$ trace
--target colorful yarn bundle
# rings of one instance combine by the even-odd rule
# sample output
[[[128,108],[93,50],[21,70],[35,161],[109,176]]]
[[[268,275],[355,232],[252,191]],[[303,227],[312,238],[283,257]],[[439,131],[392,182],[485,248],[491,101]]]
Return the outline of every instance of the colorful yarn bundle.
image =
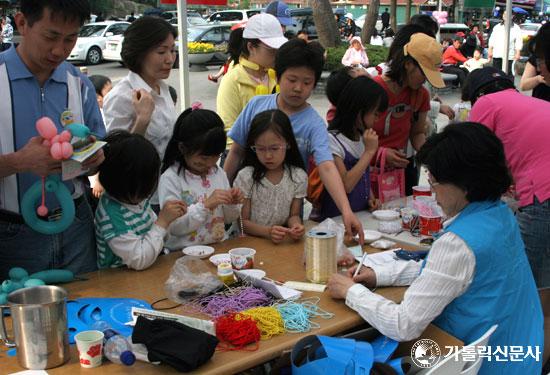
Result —
[[[191,303],[191,308],[195,305],[197,311],[216,318],[229,313],[239,312],[253,307],[271,305],[272,299],[264,290],[247,286],[242,286],[233,288],[207,296],[199,298]]]
[[[312,329],[320,328],[319,324],[310,320],[312,318],[318,316],[325,319],[333,318],[334,314],[325,311],[318,307],[319,298],[311,298],[309,299],[304,299],[301,303],[290,301],[274,305],[274,307],[278,310],[282,317],[286,331],[293,333],[297,333],[308,332]]]
[[[219,317],[215,322],[216,335],[222,344],[218,345],[218,349],[223,351],[238,350],[248,350],[252,351],[257,350],[260,337],[260,332],[255,322],[251,317],[236,313],[231,313],[224,316]],[[245,349],[246,346],[252,343],[257,343],[254,347],[249,349]],[[227,345],[226,343],[230,344],[231,346]]]
[[[250,309],[241,312],[240,316],[246,316],[252,318],[256,322],[257,326],[260,331],[262,340],[268,339],[275,335],[281,334],[285,332],[284,326],[284,322],[281,315],[277,309],[273,307],[258,307]]]

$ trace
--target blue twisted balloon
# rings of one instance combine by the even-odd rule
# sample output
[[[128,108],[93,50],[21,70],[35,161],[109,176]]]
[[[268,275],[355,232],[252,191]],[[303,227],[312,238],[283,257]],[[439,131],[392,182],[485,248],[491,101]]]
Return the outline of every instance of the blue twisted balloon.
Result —
[[[22,215],[27,225],[38,232],[47,235],[60,233],[67,229],[73,221],[75,216],[75,206],[70,192],[67,187],[63,184],[58,175],[48,176],[45,180],[45,190],[55,195],[60,204],[62,210],[61,219],[51,222],[42,220],[38,217],[36,207],[36,202],[42,198],[42,182],[38,181],[30,187],[24,195],[21,205]]]

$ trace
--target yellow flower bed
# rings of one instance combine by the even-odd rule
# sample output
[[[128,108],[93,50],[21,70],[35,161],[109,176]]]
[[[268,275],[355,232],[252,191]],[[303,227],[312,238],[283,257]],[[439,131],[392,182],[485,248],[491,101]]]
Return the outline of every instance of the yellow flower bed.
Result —
[[[210,43],[194,42],[188,42],[188,53],[191,54],[210,53],[215,51],[215,49],[214,45]]]

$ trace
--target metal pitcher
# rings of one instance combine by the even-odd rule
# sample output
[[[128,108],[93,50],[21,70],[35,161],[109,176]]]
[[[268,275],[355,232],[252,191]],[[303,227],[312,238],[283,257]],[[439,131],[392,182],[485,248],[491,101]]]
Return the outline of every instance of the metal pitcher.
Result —
[[[66,302],[67,292],[63,289],[56,286],[37,286],[18,290],[8,294],[8,306],[0,306],[0,332],[1,338],[7,346],[16,346],[19,365],[27,369],[38,370],[60,366],[70,359],[68,333]],[[6,331],[3,312],[5,308],[9,308],[11,313],[15,343],[9,340]]]

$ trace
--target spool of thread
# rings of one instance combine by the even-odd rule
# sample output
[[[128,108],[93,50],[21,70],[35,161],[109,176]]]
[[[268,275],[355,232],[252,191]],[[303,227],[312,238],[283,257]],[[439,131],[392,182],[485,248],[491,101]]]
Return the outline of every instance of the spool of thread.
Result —
[[[306,278],[310,281],[316,283],[325,283],[333,273],[337,272],[337,237],[335,232],[331,231],[323,231],[311,230],[306,234],[305,247]]]

